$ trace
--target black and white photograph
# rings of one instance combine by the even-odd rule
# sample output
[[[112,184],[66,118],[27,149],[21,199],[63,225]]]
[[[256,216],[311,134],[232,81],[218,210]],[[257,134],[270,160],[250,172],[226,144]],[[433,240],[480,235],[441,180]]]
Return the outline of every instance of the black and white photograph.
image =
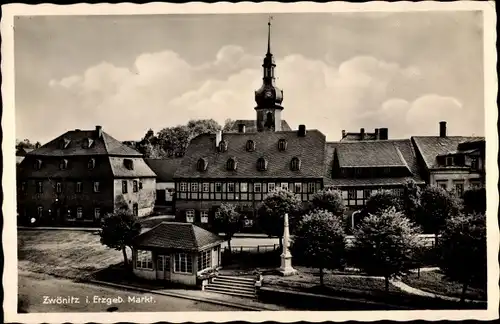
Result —
[[[276,3],[41,5],[2,5],[2,97],[4,224],[3,230],[5,309],[6,321],[33,322],[203,321],[252,320],[296,321],[406,319],[498,319],[498,155],[495,2],[458,1],[449,3]]]

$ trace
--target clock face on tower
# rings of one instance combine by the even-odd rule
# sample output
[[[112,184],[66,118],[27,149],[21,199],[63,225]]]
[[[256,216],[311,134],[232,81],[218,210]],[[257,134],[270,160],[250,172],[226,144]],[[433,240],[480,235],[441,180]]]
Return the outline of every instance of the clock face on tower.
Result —
[[[271,98],[272,96],[272,92],[270,91],[266,91],[265,94],[265,98]]]

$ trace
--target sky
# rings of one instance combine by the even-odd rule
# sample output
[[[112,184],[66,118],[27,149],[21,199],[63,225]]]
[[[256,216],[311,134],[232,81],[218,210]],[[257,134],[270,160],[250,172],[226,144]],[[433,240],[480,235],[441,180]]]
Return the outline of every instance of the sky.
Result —
[[[156,132],[163,128],[187,123],[191,119],[214,119],[222,125],[226,119],[255,119],[254,91],[262,84],[262,63],[267,47],[267,14],[172,14],[168,15],[87,16],[17,16],[14,23],[16,138],[45,143],[71,129],[93,129],[97,124],[118,140],[140,140],[150,127]],[[449,135],[484,136],[484,87],[482,13],[478,11],[442,11],[438,12],[414,12],[300,13],[273,14],[271,38],[271,48],[276,60],[276,85],[284,90],[283,117],[294,130],[302,123],[309,129],[318,129],[331,141],[339,141],[342,130],[355,131],[387,127],[391,138],[405,138],[418,135],[439,135],[439,120],[447,121]]]

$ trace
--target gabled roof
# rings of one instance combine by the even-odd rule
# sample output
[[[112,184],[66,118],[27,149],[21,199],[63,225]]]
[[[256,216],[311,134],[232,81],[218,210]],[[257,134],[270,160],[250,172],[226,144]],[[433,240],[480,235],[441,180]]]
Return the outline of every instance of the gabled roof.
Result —
[[[324,168],[320,161],[324,161],[324,154],[325,136],[317,130],[308,130],[304,137],[298,136],[298,131],[274,132],[237,133],[224,133],[222,138],[227,144],[227,152],[218,152],[215,147],[216,134],[204,134],[192,139],[182,163],[175,173],[175,178],[282,178],[286,177],[295,178],[323,178]],[[231,156],[236,159],[237,167],[236,171],[228,171],[225,164]],[[292,157],[300,158],[301,166],[299,171],[292,171],[290,167]],[[262,157],[267,161],[267,171],[258,171],[256,166],[257,160]],[[208,164],[206,171],[198,171],[196,167],[198,160],[203,158]],[[288,143],[285,151],[278,150],[278,142],[282,138]],[[246,144],[250,139],[255,143],[255,151],[246,151]]]
[[[352,141],[360,141],[361,139],[361,133],[354,133],[348,132],[341,140],[341,142]],[[364,140],[376,140],[376,134],[374,133],[365,133],[364,136]]]
[[[207,247],[221,243],[224,241],[221,237],[209,231],[190,223],[170,222],[163,222],[149,230],[135,237],[132,244],[136,247],[159,248],[189,251],[200,251]]]
[[[241,124],[245,125],[245,132],[255,132],[257,131],[257,127],[256,120],[237,120],[233,121],[228,132],[238,132],[238,125]],[[282,131],[292,131],[291,127],[289,125],[286,121],[287,120],[282,120],[281,123]]]
[[[436,156],[456,153],[459,144],[467,142],[479,142],[484,141],[484,137],[449,136],[444,137],[436,136],[415,136],[411,138],[420,153],[427,169],[440,168],[447,168],[444,166],[439,164],[436,158]]]
[[[405,183],[409,180],[413,180],[419,184],[423,184],[424,182],[420,173],[414,149],[409,139],[393,140],[362,141],[354,142],[327,142],[325,148],[325,186],[375,186],[400,185]],[[370,168],[393,167],[403,167],[408,169],[411,175],[404,177],[395,177],[390,175],[386,177],[374,178],[332,178],[332,172],[334,165],[334,161],[335,151],[337,151],[341,167],[366,167]]]
[[[167,158],[165,159],[145,159],[146,164],[148,165],[157,176],[157,182],[173,182],[175,172],[181,163],[183,159],[181,158]]]
[[[27,155],[49,156],[64,156],[87,155],[105,155],[128,156],[135,156],[140,157],[142,154],[130,147],[122,143],[103,131],[101,132],[102,136],[99,137],[96,130],[73,130],[67,132],[44,145],[39,148],[27,153]],[[89,148],[85,148],[85,144],[89,139],[92,140],[92,144]],[[61,148],[61,142],[66,140],[67,144],[66,148]]]

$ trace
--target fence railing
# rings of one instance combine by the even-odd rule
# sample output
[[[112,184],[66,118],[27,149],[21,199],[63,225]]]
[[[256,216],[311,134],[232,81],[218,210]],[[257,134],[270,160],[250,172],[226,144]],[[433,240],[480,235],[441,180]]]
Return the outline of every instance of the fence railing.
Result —
[[[231,252],[234,253],[248,252],[251,253],[261,253],[274,251],[279,250],[279,244],[270,244],[272,245],[267,245],[247,246],[231,246]],[[224,252],[228,252],[229,248],[228,247],[224,247]]]

